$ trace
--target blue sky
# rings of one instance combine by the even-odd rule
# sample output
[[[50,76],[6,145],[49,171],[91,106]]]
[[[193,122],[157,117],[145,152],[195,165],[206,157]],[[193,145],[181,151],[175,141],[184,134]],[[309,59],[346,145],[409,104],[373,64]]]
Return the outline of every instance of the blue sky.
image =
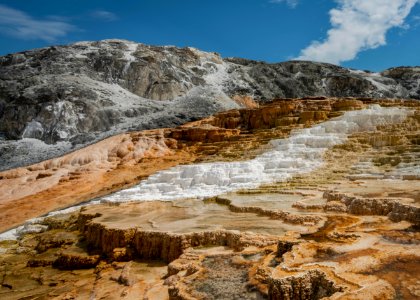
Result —
[[[223,57],[233,56],[272,62],[279,62],[296,58],[331,62],[348,67],[377,71],[399,65],[420,65],[420,5],[418,0],[226,0],[91,0],[65,0],[61,1],[39,0],[0,0],[0,55],[40,47],[57,44],[66,44],[82,40],[96,40],[112,38],[121,38],[148,44],[161,45],[192,46],[203,50],[219,52]]]

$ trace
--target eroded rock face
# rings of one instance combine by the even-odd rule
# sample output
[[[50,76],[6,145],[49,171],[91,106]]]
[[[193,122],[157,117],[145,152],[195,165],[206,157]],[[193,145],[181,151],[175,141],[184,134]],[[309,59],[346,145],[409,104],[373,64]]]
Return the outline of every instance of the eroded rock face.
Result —
[[[115,252],[130,252],[129,256],[124,257],[129,259],[138,258],[149,260],[160,260],[168,263],[178,258],[188,249],[193,247],[212,246],[226,246],[237,251],[252,245],[261,247],[275,243],[276,238],[268,236],[260,236],[253,234],[242,234],[235,232],[222,230],[175,234],[170,232],[146,231],[131,229],[118,230],[94,223],[85,225],[85,235],[88,245],[95,249],[99,249],[103,254],[111,258],[115,256]]]
[[[0,142],[0,168],[5,169],[32,163],[64,154],[109,136],[131,130],[139,130],[174,126],[219,112],[238,107],[256,107],[258,102],[266,102],[276,98],[290,98],[316,96],[339,97],[410,98],[419,99],[419,68],[398,68],[387,70],[380,74],[351,70],[328,64],[299,61],[271,64],[240,59],[222,59],[218,54],[205,52],[193,48],[157,47],[121,40],[105,40],[97,42],[81,42],[66,46],[56,46],[7,55],[0,58],[0,135],[8,140]],[[325,118],[322,114],[316,118]]]
[[[291,299],[308,300],[321,299],[332,295],[337,292],[343,290],[338,287],[331,281],[327,279],[326,275],[322,271],[316,270],[311,270],[306,273],[279,279],[274,279],[269,282],[269,299],[276,300],[293,300]]]
[[[112,135],[132,130],[138,130],[171,127],[210,115],[216,112],[239,107],[239,105],[220,90],[217,85],[221,84],[226,67],[222,60],[217,54],[203,52],[190,48],[181,49],[174,47],[156,47],[119,40],[108,40],[101,42],[77,43],[69,46],[45,48],[1,57],[0,108],[0,133],[8,139],[25,139],[19,142],[8,141],[1,144],[1,162],[8,161],[2,168],[9,168],[21,164],[18,160],[26,160],[25,164],[56,156],[58,152],[62,154]],[[22,156],[16,161],[10,152]]]
[[[290,98],[314,96],[347,97],[404,98],[411,98],[419,99],[416,95],[418,88],[418,68],[397,68],[388,70],[381,73],[374,73],[356,70],[345,69],[335,65],[304,61],[293,61],[276,64],[267,64],[263,62],[251,61],[234,57],[233,59],[225,59],[233,65],[231,65],[232,73],[249,82],[251,89],[242,91],[247,94],[253,90],[258,99],[270,99],[280,97],[286,97]],[[396,80],[397,76],[393,75],[399,73],[400,82]]]
[[[391,78],[395,80],[400,83],[403,87],[407,89],[410,97],[415,99],[419,99],[418,81],[420,77],[420,67],[397,67],[393,68],[383,71],[381,74],[386,77]]]
[[[402,221],[407,221],[412,223],[417,226],[420,225],[420,207],[415,206],[403,203],[399,200],[389,199],[374,199],[354,197],[332,192],[333,191],[326,191],[324,195],[328,201],[339,201],[346,205],[347,212],[358,215],[377,215],[388,216],[392,220],[397,222]]]

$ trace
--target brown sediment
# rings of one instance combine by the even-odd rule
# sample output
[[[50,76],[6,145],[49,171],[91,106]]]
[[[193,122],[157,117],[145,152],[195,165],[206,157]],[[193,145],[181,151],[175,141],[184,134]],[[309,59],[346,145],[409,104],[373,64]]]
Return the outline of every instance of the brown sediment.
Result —
[[[301,238],[311,240],[322,243],[333,239],[332,233],[338,228],[344,228],[357,223],[361,220],[358,218],[346,215],[334,215],[332,216],[328,216],[323,226],[317,231],[315,233],[303,234]]]
[[[420,296],[420,286],[419,277],[420,279],[419,261],[418,257],[404,257],[385,265],[381,266],[381,268],[371,273],[370,274],[382,279],[388,282],[395,288],[397,297],[398,298],[410,300],[418,299]],[[405,272],[401,272],[402,269]]]

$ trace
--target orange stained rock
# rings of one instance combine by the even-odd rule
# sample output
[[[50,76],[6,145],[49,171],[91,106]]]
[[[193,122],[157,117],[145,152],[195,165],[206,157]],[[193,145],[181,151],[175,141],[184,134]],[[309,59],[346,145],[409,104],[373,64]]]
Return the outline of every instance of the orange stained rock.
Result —
[[[236,95],[231,98],[242,107],[248,108],[252,109],[260,107],[259,106],[258,102],[257,102],[250,96],[246,96]]]
[[[67,207],[117,190],[131,185],[157,171],[174,166],[180,163],[186,163],[193,160],[194,156],[177,148],[177,142],[163,137],[163,130],[159,130],[118,135],[61,157],[43,162],[24,168],[14,169],[0,173],[0,209],[1,213],[0,224],[0,232],[17,225],[28,219],[44,214],[50,211]]]
[[[310,125],[338,115],[341,110],[362,108],[365,102],[370,103],[374,100],[338,99],[281,99],[259,106],[251,105],[251,100],[246,97],[242,100],[248,103],[245,109],[227,111],[205,119],[189,123],[174,129],[164,129],[135,132],[117,135],[66,155],[26,167],[0,172],[0,232],[18,225],[31,218],[39,216],[54,210],[63,208],[131,186],[157,171],[178,165],[206,159],[226,160],[239,159],[246,153],[252,156],[255,150],[274,138],[286,137],[292,128]],[[395,105],[402,105],[397,101],[391,102]]]

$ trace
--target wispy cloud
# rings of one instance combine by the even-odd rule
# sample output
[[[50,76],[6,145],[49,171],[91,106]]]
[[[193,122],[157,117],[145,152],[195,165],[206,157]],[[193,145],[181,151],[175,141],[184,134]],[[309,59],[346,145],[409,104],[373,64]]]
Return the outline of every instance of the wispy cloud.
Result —
[[[78,29],[74,26],[67,22],[50,19],[36,19],[22,11],[0,4],[0,33],[6,34],[16,38],[31,40],[37,39],[49,42],[54,42],[58,38],[66,36],[70,32]]]
[[[92,17],[106,21],[114,21],[118,19],[117,15],[111,12],[103,10],[97,10],[91,13],[91,15]]]
[[[296,8],[299,3],[299,0],[271,0],[268,2],[273,3],[285,3],[291,8]]]
[[[312,60],[332,63],[336,64],[354,59],[359,52],[369,49],[373,49],[386,44],[386,34],[392,27],[404,27],[405,21],[411,10],[419,0],[337,0],[338,7],[329,11],[332,28],[328,31],[326,39],[322,42],[314,41],[306,48],[302,50],[300,56],[296,59],[305,60]]]
[[[416,15],[412,17],[412,22],[415,27],[416,27],[420,26],[420,16],[418,15]]]

